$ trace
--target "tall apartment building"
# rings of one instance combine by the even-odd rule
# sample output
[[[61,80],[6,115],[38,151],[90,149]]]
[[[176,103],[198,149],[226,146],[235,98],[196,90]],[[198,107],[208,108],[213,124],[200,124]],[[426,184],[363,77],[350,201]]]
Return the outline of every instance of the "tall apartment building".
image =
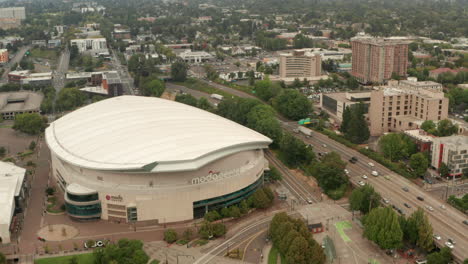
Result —
[[[7,49],[0,49],[0,64],[3,64],[8,62],[9,60],[9,54]]]
[[[279,73],[281,79],[290,78],[308,79],[314,77],[320,76],[322,71],[321,66],[321,58],[320,54],[316,53],[307,52],[303,50],[296,50],[291,53],[280,54],[280,66]]]
[[[408,60],[408,42],[399,39],[364,37],[360,36],[351,39],[352,53],[352,69],[351,74],[363,83],[383,83],[391,78],[393,71],[400,76],[406,76]]]
[[[461,175],[463,171],[468,169],[468,137],[464,136],[450,136],[448,137],[433,138],[432,149],[432,155],[431,164],[434,168],[439,169],[442,163],[446,164],[450,170],[450,175],[456,176]]]
[[[387,86],[374,87],[371,96],[369,112],[370,132],[372,136],[378,136],[386,132],[394,131],[398,132],[410,129],[417,129],[423,121],[428,120],[436,121],[446,119],[448,116],[449,99],[444,97],[441,84],[428,81],[418,82],[416,78],[409,78],[409,80],[403,81],[390,81]]]

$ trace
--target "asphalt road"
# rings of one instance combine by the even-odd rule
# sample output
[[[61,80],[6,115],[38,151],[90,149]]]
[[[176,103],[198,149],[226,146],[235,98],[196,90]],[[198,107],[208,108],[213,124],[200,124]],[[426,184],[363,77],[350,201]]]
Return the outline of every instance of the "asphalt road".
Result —
[[[113,64],[114,68],[119,74],[120,77],[123,84],[124,89],[126,93],[127,94],[131,95],[135,95],[139,93],[139,92],[134,85],[133,80],[128,71],[128,69],[126,66],[122,65],[118,57],[117,56],[115,51],[111,50],[111,56],[112,54],[111,61],[112,65]]]
[[[350,181],[354,184],[360,180],[372,185],[381,196],[390,200],[389,205],[394,205],[403,210],[406,216],[410,215],[414,211],[419,207],[423,208],[428,216],[433,228],[435,234],[441,235],[442,240],[434,240],[438,246],[443,247],[448,238],[455,240],[456,244],[452,251],[455,257],[461,262],[468,257],[468,239],[467,235],[468,230],[468,226],[462,223],[466,216],[443,201],[430,195],[421,188],[408,180],[356,151],[345,146],[317,132],[313,131],[313,135],[308,138],[301,134],[295,134],[292,130],[298,126],[295,122],[281,123],[285,129],[290,131],[306,143],[314,146],[314,150],[321,152],[328,151],[334,151],[340,154],[343,160],[347,161],[354,156],[359,160],[354,164],[348,163],[347,168],[349,171]],[[381,176],[375,177],[370,174],[373,169]],[[410,204],[411,208],[404,207],[404,203]],[[418,196],[423,197],[424,201],[417,200]],[[433,211],[428,210],[425,206],[431,206]],[[383,175],[388,175],[390,179],[385,179]],[[407,187],[409,191],[404,191],[402,187]],[[362,178],[363,174],[367,176],[367,180]],[[370,162],[374,163],[372,168],[368,163]],[[445,205],[445,209],[441,209],[441,205]]]
[[[54,72],[53,77],[53,86],[58,94],[63,87],[64,89],[66,79],[66,75],[68,71],[70,58],[70,53],[68,49],[66,49],[62,51],[61,55],[57,64],[57,68]]]
[[[462,213],[449,205],[444,201],[431,196],[421,188],[408,180],[356,151],[345,146],[319,133],[314,132],[312,137],[308,138],[301,134],[294,133],[293,129],[297,128],[297,122],[286,122],[281,118],[280,122],[284,128],[303,140],[305,143],[313,146],[315,152],[325,152],[334,151],[340,154],[343,160],[347,161],[353,156],[359,159],[355,164],[349,163],[347,167],[349,171],[350,180],[354,185],[358,180],[362,180],[372,185],[381,196],[390,200],[390,204],[394,205],[402,209],[407,216],[419,207],[423,208],[428,216],[433,228],[435,234],[441,235],[442,239],[434,241],[439,247],[443,247],[448,238],[453,239],[456,243],[452,251],[456,260],[461,263],[464,259],[468,258],[468,226],[461,222],[468,218]],[[212,83],[208,84],[241,97],[252,98],[253,96],[223,85]],[[297,193],[298,197],[302,197],[308,194],[299,188],[292,185],[287,189],[294,189],[293,193]],[[377,177],[371,176],[372,169],[378,171],[380,175]],[[298,180],[294,178],[285,177],[285,182]],[[417,196],[424,197],[424,201],[416,200]],[[410,204],[411,208],[405,208],[404,203]],[[364,180],[361,175],[367,175],[368,179]],[[388,175],[390,180],[385,179],[382,175]],[[431,206],[433,211],[428,210],[425,206]],[[370,162],[374,163],[374,167],[367,165]],[[402,187],[407,187],[409,191],[405,192]],[[307,197],[312,197],[312,193],[309,193]],[[441,209],[441,205],[445,205],[445,209]],[[304,184],[298,182],[299,186]]]
[[[4,74],[3,72],[1,83],[5,83],[9,80],[7,80],[8,73],[12,70],[17,70],[15,69],[10,69],[12,65],[13,65],[20,62],[27,50],[31,49],[31,45],[27,45],[29,46],[24,46],[20,48],[13,58],[4,66],[5,70]]]

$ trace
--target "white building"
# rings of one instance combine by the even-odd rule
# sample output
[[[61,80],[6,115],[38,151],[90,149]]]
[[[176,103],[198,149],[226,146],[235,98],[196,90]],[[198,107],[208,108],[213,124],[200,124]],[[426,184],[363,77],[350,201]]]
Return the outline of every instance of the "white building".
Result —
[[[52,123],[46,130],[45,135],[46,141],[51,151],[51,163],[53,176],[57,183],[65,192],[65,204],[69,216],[78,219],[91,219],[95,218],[121,222],[141,222],[151,224],[184,221],[202,217],[206,212],[235,204],[248,197],[263,183],[263,171],[268,166],[263,151],[272,142],[269,138],[229,120],[194,107],[172,101],[151,97],[129,96],[119,96],[86,106],[66,115]]]
[[[70,41],[72,46],[76,46],[77,47],[79,52],[82,53],[91,53],[92,55],[96,55],[100,53],[103,53],[108,52],[106,39],[104,38],[90,38],[86,39],[74,39]]]
[[[6,8],[0,8],[0,18],[13,18],[22,20],[26,19],[25,11],[25,7],[10,7]]]
[[[204,62],[210,60],[214,58],[211,54],[204,51],[198,51],[184,50],[183,52],[178,54],[178,58],[179,57],[186,62],[191,63],[199,63]]]
[[[458,136],[441,137],[437,138],[433,138],[432,149],[432,154],[431,165],[438,170],[443,162],[449,167],[450,171],[450,175],[454,175],[457,176],[462,174],[464,170],[468,170],[468,137],[466,136],[456,135]]]
[[[23,185],[26,169],[15,166],[14,164],[0,161],[0,244],[10,243],[10,230],[14,228],[15,220],[15,212],[22,202],[24,195]]]

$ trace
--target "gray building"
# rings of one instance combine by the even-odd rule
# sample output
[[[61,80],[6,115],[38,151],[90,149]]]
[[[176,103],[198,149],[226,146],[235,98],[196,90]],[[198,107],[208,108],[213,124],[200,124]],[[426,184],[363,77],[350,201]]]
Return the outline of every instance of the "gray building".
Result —
[[[23,20],[26,18],[25,11],[25,7],[11,7],[7,8],[0,8],[0,18],[13,18]]]
[[[42,100],[44,99],[42,94],[30,91],[20,91],[18,92],[12,92],[0,93],[0,113],[3,119],[5,120],[9,119],[13,120],[16,114],[31,113],[39,113]]]

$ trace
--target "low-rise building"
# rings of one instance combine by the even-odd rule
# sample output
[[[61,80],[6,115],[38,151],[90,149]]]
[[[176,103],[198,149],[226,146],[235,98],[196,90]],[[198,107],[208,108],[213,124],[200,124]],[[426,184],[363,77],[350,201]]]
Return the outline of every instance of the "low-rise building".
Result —
[[[88,38],[86,39],[74,39],[69,42],[71,42],[71,46],[75,46],[77,47],[79,52],[82,53],[87,53],[92,55],[95,56],[99,55],[101,53],[108,53],[106,38]]]
[[[176,55],[183,60],[188,63],[199,63],[207,61],[214,59],[214,56],[207,52],[203,51],[196,51],[186,50]]]
[[[32,40],[31,43],[34,47],[46,47],[47,45],[47,40]]]
[[[75,74],[72,76],[67,75],[67,80],[82,80],[86,79],[88,84],[89,85],[79,90],[94,95],[100,95],[112,97],[117,96],[123,95],[123,85],[120,77],[117,71],[106,71],[104,72],[98,72],[82,73],[81,75]]]
[[[9,59],[9,54],[7,49],[0,49],[0,64],[8,63]]]
[[[345,92],[340,93],[328,93],[324,94],[324,93],[320,94],[320,106],[322,110],[324,110],[336,118],[340,123],[343,119],[343,113],[346,108],[353,105],[358,103],[362,103],[366,105],[366,110],[369,106],[371,97],[371,92],[359,92],[355,93]]]
[[[28,70],[22,70],[20,71],[12,71],[8,73],[8,82],[11,83],[26,84],[34,86],[37,86],[52,85],[52,78],[53,80],[52,72],[36,73],[32,73]]]
[[[14,120],[16,114],[31,113],[40,113],[40,106],[42,102],[43,98],[43,94],[30,91],[19,91],[17,92],[8,92],[0,93],[0,113],[1,117],[5,120]]]
[[[296,50],[291,53],[284,53],[280,54],[280,63],[279,74],[280,78],[291,78],[308,79],[322,75],[321,60],[320,54],[308,52],[304,50]]]
[[[433,168],[439,169],[443,163],[447,165],[450,170],[450,176],[458,176],[462,174],[464,170],[468,170],[468,137],[458,135],[456,136],[442,137],[433,139],[432,150],[432,155],[431,164]]]
[[[18,224],[23,220],[22,213],[25,201],[26,191],[25,177],[26,169],[17,166],[11,163],[0,161],[0,243],[7,244],[11,242],[10,233],[18,230]]]
[[[59,48],[61,45],[61,40],[59,39],[52,39],[54,40],[49,40],[47,44],[47,47],[50,49]]]
[[[421,152],[430,152],[431,150],[433,140],[435,136],[429,134],[425,131],[421,129],[415,129],[413,130],[408,130],[404,131],[404,135],[405,134],[411,138],[416,144],[418,146],[418,150]]]

